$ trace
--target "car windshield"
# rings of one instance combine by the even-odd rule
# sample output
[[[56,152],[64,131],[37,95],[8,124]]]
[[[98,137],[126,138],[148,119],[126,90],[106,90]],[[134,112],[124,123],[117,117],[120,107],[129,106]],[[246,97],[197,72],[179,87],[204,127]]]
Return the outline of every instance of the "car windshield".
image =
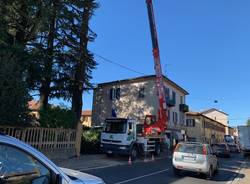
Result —
[[[203,149],[202,145],[188,144],[179,144],[176,149],[175,151],[178,152],[189,153],[202,154],[203,150]]]
[[[120,120],[106,120],[104,130],[103,132],[110,133],[124,133],[126,132],[127,124],[127,120],[122,120],[118,119]]]

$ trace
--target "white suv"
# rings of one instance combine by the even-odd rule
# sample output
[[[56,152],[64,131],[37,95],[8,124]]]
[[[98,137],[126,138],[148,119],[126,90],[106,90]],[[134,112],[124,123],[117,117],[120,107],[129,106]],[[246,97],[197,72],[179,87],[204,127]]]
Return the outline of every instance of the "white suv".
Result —
[[[213,152],[210,146],[211,145],[201,143],[191,142],[182,142],[178,144],[177,145],[174,151],[172,161],[173,166],[174,174],[179,175],[180,171],[181,170],[197,172],[206,174],[207,178],[212,178],[214,173],[217,171],[218,167],[218,163],[217,158]]]

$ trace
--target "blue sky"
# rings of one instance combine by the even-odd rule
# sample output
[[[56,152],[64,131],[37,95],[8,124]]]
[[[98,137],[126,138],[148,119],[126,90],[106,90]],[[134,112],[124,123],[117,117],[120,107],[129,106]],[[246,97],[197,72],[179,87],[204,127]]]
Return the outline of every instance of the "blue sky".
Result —
[[[245,122],[250,115],[249,109],[250,103],[250,77],[249,73],[250,67],[250,0],[158,0],[154,0],[154,6],[163,72],[171,79],[191,93],[187,98],[187,102],[191,110],[198,111],[214,107],[224,111],[230,115],[230,125],[234,126]],[[90,50],[106,58],[145,74],[154,74],[151,40],[150,35],[145,0],[130,0],[125,1],[117,0],[107,0],[105,1],[100,1],[100,8],[96,10],[95,16],[91,19],[91,29],[95,31],[98,35],[96,41],[89,46]],[[106,62],[102,58],[95,57],[99,64],[93,74],[93,83],[98,83],[140,76],[140,74],[136,73]],[[84,95],[84,109],[91,109],[92,105],[92,93]],[[219,100],[216,105],[213,100]]]

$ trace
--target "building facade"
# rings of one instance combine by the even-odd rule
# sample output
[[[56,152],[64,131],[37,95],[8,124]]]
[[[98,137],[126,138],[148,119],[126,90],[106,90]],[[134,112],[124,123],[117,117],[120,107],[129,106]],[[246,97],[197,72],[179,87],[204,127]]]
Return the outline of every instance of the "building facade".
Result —
[[[91,127],[92,125],[92,111],[90,110],[84,110],[86,111],[82,111],[81,116],[81,121],[83,126]]]
[[[201,112],[204,115],[221,123],[226,126],[225,133],[227,135],[229,135],[229,130],[228,126],[229,126],[228,114],[220,110],[214,108],[210,108],[212,109],[209,109],[205,111]]]
[[[186,124],[187,140],[189,141],[206,142],[211,144],[224,142],[225,130],[226,126],[223,124],[217,121],[198,112],[187,112],[186,115]]]
[[[94,89],[93,102],[93,123],[96,125],[100,125],[105,122],[103,121],[107,118],[116,116],[117,117],[125,118],[129,117],[137,120],[142,124],[146,115],[156,115],[158,110],[158,100],[156,86],[156,79],[155,75],[150,75],[131,79],[127,79],[118,81],[114,81],[106,83],[98,84],[97,88]],[[168,112],[167,112],[169,120],[168,123],[168,129],[175,129],[180,130],[185,124],[185,114],[188,110],[188,107],[185,102],[186,96],[188,92],[172,81],[165,77],[163,77],[167,104],[168,108]]]

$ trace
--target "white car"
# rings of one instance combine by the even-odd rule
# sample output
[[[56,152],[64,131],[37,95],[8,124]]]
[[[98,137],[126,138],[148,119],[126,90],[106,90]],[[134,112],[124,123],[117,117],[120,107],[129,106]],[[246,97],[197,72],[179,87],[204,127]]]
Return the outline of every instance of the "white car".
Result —
[[[101,178],[77,171],[58,167],[45,156],[41,153],[32,147],[14,138],[0,133],[0,183],[17,184],[29,183],[34,184],[105,184]]]
[[[197,172],[198,173],[202,173],[206,174],[207,178],[212,178],[214,173],[217,171],[218,167],[218,163],[217,158],[213,152],[213,151],[210,146],[211,145],[201,143],[191,142],[180,142],[182,143],[178,143],[174,151],[172,159],[174,174],[179,175],[179,174],[181,170]]]

